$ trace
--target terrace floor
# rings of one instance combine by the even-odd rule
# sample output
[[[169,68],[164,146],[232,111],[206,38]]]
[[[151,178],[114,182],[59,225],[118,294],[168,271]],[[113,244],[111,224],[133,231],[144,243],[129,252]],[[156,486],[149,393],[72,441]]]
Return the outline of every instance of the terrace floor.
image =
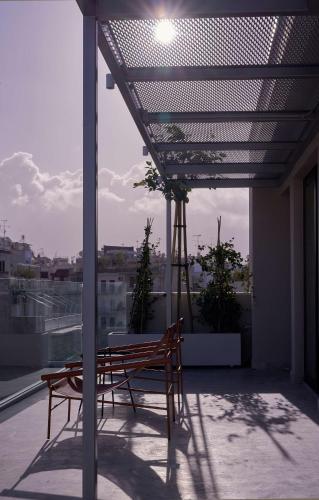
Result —
[[[319,498],[319,417],[317,400],[306,386],[290,384],[287,374],[276,372],[259,372],[248,369],[194,369],[185,371],[184,414],[179,423],[174,424],[172,441],[168,444],[165,434],[165,420],[162,412],[139,409],[135,417],[131,408],[117,407],[114,412],[108,406],[103,419],[99,420],[99,468],[98,499],[120,500],[129,498],[138,500],[161,499],[211,499]],[[0,440],[1,444],[0,467],[0,497],[42,500],[73,500],[81,498],[81,422],[77,422],[77,405],[74,405],[71,422],[65,426],[66,410],[63,404],[53,414],[53,438],[48,443],[45,439],[47,411],[47,391],[44,390],[0,413]]]

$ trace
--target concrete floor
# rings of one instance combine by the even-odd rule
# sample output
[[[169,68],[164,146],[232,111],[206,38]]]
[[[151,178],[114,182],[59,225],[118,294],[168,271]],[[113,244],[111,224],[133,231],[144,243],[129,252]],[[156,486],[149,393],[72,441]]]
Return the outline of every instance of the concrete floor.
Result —
[[[174,425],[172,441],[168,444],[165,434],[165,420],[162,412],[139,409],[135,417],[131,408],[117,407],[113,413],[111,407],[107,407],[106,418],[99,420],[99,469],[98,498],[115,500],[130,499],[142,500],[211,499],[319,498],[319,416],[316,397],[304,386],[292,386],[285,374],[257,372],[247,369],[202,369],[185,371],[184,417]],[[70,424],[65,425],[66,409],[63,404],[53,413],[53,438],[49,443],[45,439],[47,408],[47,391],[42,391],[2,412],[0,432],[1,451],[0,460],[0,497],[42,500],[72,500],[81,498],[81,422],[76,423],[77,409],[75,404]]]

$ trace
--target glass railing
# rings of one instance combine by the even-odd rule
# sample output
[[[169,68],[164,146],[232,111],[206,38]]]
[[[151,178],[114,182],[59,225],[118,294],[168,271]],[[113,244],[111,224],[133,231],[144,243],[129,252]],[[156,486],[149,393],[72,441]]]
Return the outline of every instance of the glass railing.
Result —
[[[62,368],[67,361],[81,359],[82,349],[82,283],[66,281],[32,280],[13,278],[2,278],[0,284],[0,401],[28,388],[39,382],[41,374],[58,368]],[[110,331],[126,331],[127,325],[126,283],[120,282],[110,282],[102,281],[97,284],[97,347],[104,347],[107,343],[107,336]]]
[[[60,282],[45,280],[32,280],[16,278],[5,278],[0,280],[0,399],[3,403],[6,398],[25,391],[40,383],[40,375],[49,370],[54,370],[67,361],[80,358],[82,350],[82,284],[71,282]]]

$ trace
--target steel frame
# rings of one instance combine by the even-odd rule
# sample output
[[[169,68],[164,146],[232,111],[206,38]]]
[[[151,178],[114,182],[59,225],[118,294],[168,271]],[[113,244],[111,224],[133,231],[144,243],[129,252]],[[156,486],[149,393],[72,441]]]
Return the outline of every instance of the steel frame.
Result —
[[[147,149],[162,177],[181,174],[180,168],[191,175],[201,172],[207,173],[208,165],[202,165],[199,171],[194,165],[180,166],[165,165],[165,160],[161,153],[170,151],[207,150],[227,151],[244,150],[258,151],[285,150],[290,153],[288,157],[289,163],[285,163],[280,166],[265,166],[260,170],[244,163],[227,165],[222,173],[254,173],[259,172],[272,173],[282,180],[286,177],[291,169],[291,158],[297,158],[303,150],[303,145],[311,131],[317,127],[319,115],[317,111],[311,110],[232,112],[166,113],[150,113],[137,103],[138,95],[135,88],[135,82],[143,82],[213,80],[285,79],[292,78],[300,79],[319,78],[319,65],[261,65],[210,67],[183,67],[127,68],[123,59],[120,63],[116,58],[100,26],[99,33],[99,47],[117,85],[140,132]],[[127,0],[97,0],[96,5],[96,13],[100,22],[106,22],[113,39],[112,43],[117,46],[109,21],[116,19],[142,19],[163,17],[163,10],[172,17],[200,17],[204,16],[214,17],[276,15],[319,15],[319,3],[313,0],[281,0],[245,1],[226,0],[225,2],[202,0],[197,1],[187,0],[182,4],[182,10],[176,10],[176,3],[172,0],[163,0],[161,14],[157,12],[158,3],[154,4],[152,0],[138,0],[132,3]],[[156,123],[174,123],[271,122],[297,123],[304,126],[300,141],[278,141],[214,142],[156,143],[150,125]],[[232,184],[241,185],[245,182],[251,187],[251,180],[239,179],[231,179]],[[211,170],[218,174],[221,167],[214,165]],[[258,179],[258,184],[267,181]]]
[[[279,187],[280,183],[279,179],[241,179],[243,178],[225,179],[221,178],[215,179],[211,179],[187,179],[183,180],[183,184],[187,187],[192,189],[197,188],[242,188],[246,187],[259,188],[266,188],[264,187],[272,188]]]
[[[154,144],[154,149],[158,152],[165,152],[174,151],[178,152],[189,151],[208,151],[210,150],[217,151],[248,150],[293,150],[297,147],[298,143],[297,141],[284,141],[286,142],[279,141],[273,142],[269,141],[265,142],[255,142],[243,141],[241,142],[178,142],[174,143],[170,142],[162,142]]]
[[[236,80],[259,79],[306,78],[312,78],[319,77],[319,65],[291,65],[287,66],[281,65],[269,65],[265,66],[255,65],[247,66],[233,66],[211,67],[177,67],[133,68],[125,70],[125,77],[127,81],[132,82],[163,81],[191,81],[214,80]]]
[[[206,174],[208,175],[234,173],[269,173],[280,174],[286,172],[287,168],[287,164],[279,163],[226,163],[212,163],[210,164],[171,164],[165,165],[164,169],[166,176],[179,175],[199,175]]]
[[[316,110],[269,112],[160,113],[147,113],[138,102],[135,83],[140,82],[275,79],[319,79],[319,64],[225,66],[221,67],[186,67],[126,68],[125,61],[120,62],[115,58],[114,53],[101,28],[101,23],[116,19],[125,20],[134,19],[212,17],[296,16],[319,15],[319,1],[315,0],[187,0],[180,2],[174,0],[133,0],[76,0],[84,16],[84,67],[83,76],[84,88],[83,155],[84,213],[83,218],[84,232],[83,349],[83,368],[85,372],[83,446],[85,457],[83,475],[83,498],[92,500],[96,499],[96,393],[95,362],[96,266],[97,179],[96,116],[96,22],[98,26],[98,45],[149,152],[161,176],[213,175],[252,173],[252,178],[223,178],[183,179],[184,184],[191,188],[275,188],[280,186],[319,128],[318,114]],[[156,143],[149,125],[153,123],[175,123],[222,122],[228,121],[275,122],[289,121],[293,123],[307,122],[299,142],[259,142],[251,141],[244,142]],[[165,165],[161,153],[167,151],[185,151],[192,150],[287,150],[291,153],[286,163],[238,163]],[[253,178],[253,174],[273,174],[276,178]],[[171,225],[171,207],[167,201],[167,223]],[[167,237],[167,249],[169,249],[170,233],[168,228]],[[167,301],[167,319],[172,314]],[[171,278],[168,274],[167,279],[169,291]],[[112,43],[116,44],[114,37]]]
[[[314,112],[304,110],[306,111],[280,111],[276,112],[268,111],[262,112],[256,111],[240,112],[181,112],[163,113],[142,111],[142,118],[145,125],[153,123],[196,123],[229,122],[269,122],[273,121],[278,122],[293,121],[312,121],[318,118],[318,115]]]
[[[169,17],[226,17],[284,15],[315,15],[319,13],[318,3],[314,0],[222,0],[185,0],[182,2],[176,2],[176,0],[163,0],[160,2],[154,2],[154,0],[117,0],[97,0],[97,12],[99,20],[116,19],[143,19]]]

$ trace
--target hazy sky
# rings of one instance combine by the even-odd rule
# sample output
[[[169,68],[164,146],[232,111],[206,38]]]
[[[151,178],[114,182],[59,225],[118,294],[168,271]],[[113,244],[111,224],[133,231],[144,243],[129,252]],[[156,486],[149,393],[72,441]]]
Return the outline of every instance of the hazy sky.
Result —
[[[0,2],[0,219],[7,219],[10,226],[7,234],[17,240],[24,234],[36,253],[43,248],[47,255],[75,255],[82,247],[82,17],[75,0]],[[108,71],[103,59],[99,55],[99,244],[123,244],[135,245],[143,239],[143,228],[147,216],[154,217],[154,240],[161,238],[161,247],[165,246],[165,204],[159,195],[132,188],[133,181],[142,179],[145,161],[142,155],[143,142],[117,89],[111,91],[105,89],[105,75]],[[234,236],[237,247],[245,256],[248,252],[248,189],[201,190],[191,192],[188,210],[188,235],[190,251],[194,251],[198,234],[200,243],[210,243],[216,240],[216,216],[222,215],[222,238],[227,239]]]

